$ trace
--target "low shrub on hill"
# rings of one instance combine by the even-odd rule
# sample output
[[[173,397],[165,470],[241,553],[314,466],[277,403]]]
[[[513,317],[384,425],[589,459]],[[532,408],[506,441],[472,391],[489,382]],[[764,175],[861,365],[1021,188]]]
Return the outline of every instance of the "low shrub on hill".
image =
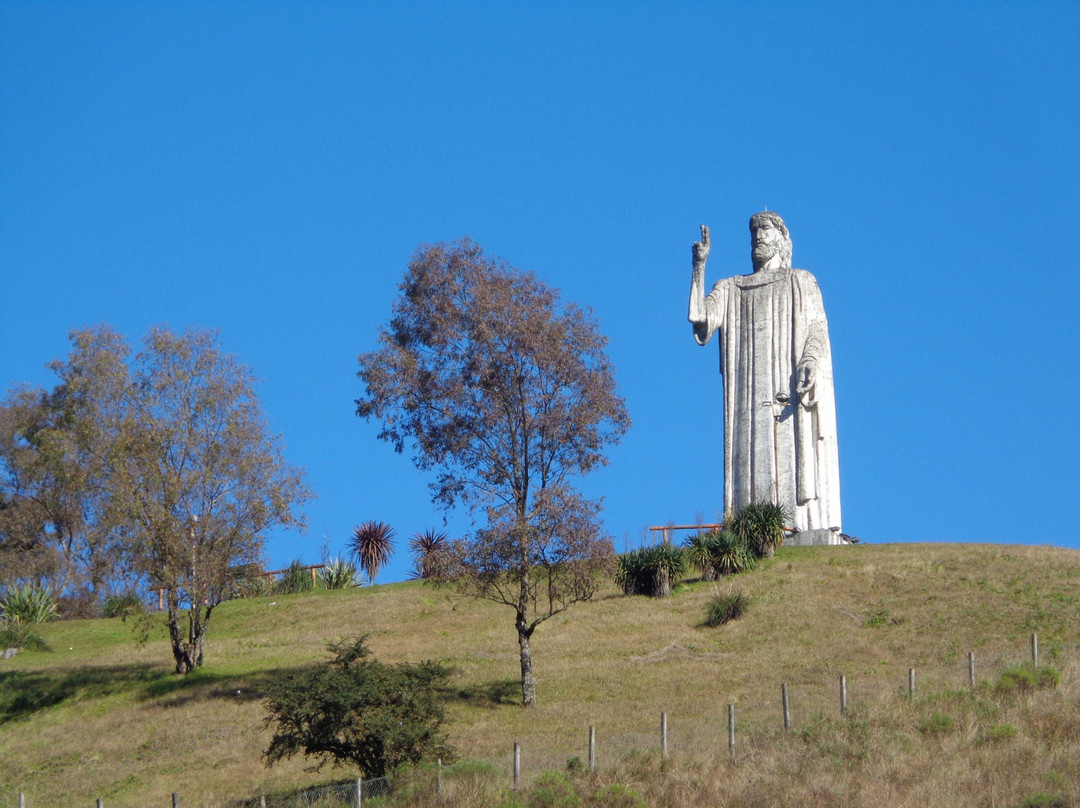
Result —
[[[317,759],[317,769],[326,763],[355,765],[367,778],[380,777],[399,765],[434,759],[451,760],[455,754],[443,729],[444,711],[436,691],[448,678],[448,670],[434,662],[388,665],[369,658],[365,635],[330,646],[334,659],[309,669],[288,671],[266,688],[267,726],[274,725],[274,735],[263,757],[268,766],[299,753]]]
[[[704,622],[707,626],[714,627],[722,625],[743,615],[748,607],[748,599],[740,591],[735,590],[725,593],[719,593],[710,598],[707,604]]]

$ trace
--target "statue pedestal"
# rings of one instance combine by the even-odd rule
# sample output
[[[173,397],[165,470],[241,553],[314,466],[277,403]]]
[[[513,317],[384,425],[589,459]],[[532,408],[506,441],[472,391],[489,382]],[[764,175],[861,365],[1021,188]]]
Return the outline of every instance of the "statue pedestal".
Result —
[[[840,545],[848,543],[841,538],[840,531],[826,528],[802,531],[786,536],[784,540],[784,546],[809,546],[832,545]]]

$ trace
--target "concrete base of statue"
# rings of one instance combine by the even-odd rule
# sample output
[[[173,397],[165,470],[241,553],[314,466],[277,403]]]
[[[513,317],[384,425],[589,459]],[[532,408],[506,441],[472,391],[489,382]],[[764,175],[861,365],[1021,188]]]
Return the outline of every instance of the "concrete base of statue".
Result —
[[[784,540],[784,546],[809,546],[832,545],[840,545],[849,543],[843,539],[839,530],[825,528],[801,531],[793,534],[787,535]]]

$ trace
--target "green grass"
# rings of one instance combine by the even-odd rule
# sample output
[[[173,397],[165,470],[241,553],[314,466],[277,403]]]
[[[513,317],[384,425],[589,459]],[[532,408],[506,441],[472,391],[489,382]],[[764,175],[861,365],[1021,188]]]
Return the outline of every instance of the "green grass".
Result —
[[[41,624],[52,653],[26,652],[0,663],[0,806],[12,805],[20,789],[30,805],[92,805],[98,796],[110,807],[166,805],[175,790],[185,806],[211,806],[340,780],[348,771],[307,772],[302,758],[268,769],[260,761],[270,735],[263,725],[262,691],[275,673],[324,660],[328,643],[366,631],[373,652],[382,662],[440,660],[453,671],[447,696],[451,738],[465,761],[480,761],[506,779],[513,742],[520,742],[529,782],[544,770],[565,772],[568,759],[585,758],[588,726],[597,727],[599,773],[572,781],[578,790],[623,785],[651,806],[726,805],[828,806],[915,803],[931,808],[960,804],[1013,805],[1040,793],[1080,795],[1080,667],[1080,552],[1054,548],[933,544],[786,548],[738,581],[754,608],[717,631],[701,624],[716,584],[689,580],[668,600],[622,596],[614,586],[543,625],[532,638],[539,705],[529,712],[518,707],[518,658],[511,610],[457,596],[417,582],[231,601],[214,610],[203,671],[175,678],[161,620],[142,648],[120,618]],[[1054,682],[1025,668],[1032,631],[1039,633],[1041,668],[1059,672]],[[734,764],[726,756],[726,704],[736,704],[738,754]],[[668,713],[671,760],[659,775],[658,730],[660,711]],[[779,720],[780,683],[788,684],[795,732],[784,734]],[[838,715],[839,674],[847,676],[849,714]],[[975,651],[979,686],[967,689],[967,651]],[[916,698],[906,697],[908,667],[917,670]]]

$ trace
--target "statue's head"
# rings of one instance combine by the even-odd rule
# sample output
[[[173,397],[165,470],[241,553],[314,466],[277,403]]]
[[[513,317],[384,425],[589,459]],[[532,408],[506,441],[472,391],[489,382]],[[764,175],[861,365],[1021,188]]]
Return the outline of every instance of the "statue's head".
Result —
[[[792,264],[792,242],[789,232],[780,216],[774,212],[766,210],[755,214],[751,217],[749,224],[751,235],[752,259],[755,272],[764,267],[775,257],[779,257],[778,263],[773,262],[777,268],[790,268]]]

